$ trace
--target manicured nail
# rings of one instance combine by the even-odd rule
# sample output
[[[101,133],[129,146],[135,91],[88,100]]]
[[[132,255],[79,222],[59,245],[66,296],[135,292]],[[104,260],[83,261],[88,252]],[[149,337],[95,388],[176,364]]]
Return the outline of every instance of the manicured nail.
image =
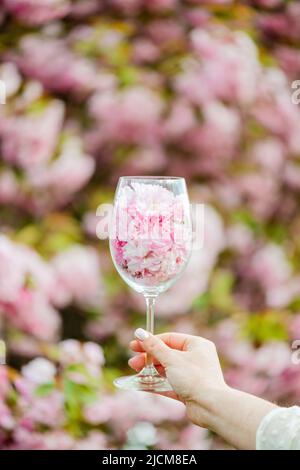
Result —
[[[148,332],[145,330],[141,328],[138,328],[135,332],[135,336],[138,340],[143,341],[149,337],[150,336]]]

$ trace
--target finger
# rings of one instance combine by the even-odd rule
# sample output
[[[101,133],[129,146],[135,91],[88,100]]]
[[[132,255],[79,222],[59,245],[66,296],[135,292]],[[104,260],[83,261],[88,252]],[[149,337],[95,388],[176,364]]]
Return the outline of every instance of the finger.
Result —
[[[165,344],[162,339],[149,333],[143,329],[139,328],[135,332],[136,338],[143,343],[143,347],[144,351],[154,357],[165,367],[171,364],[175,359],[174,355],[174,351]]]
[[[144,354],[140,354],[136,356],[129,359],[128,363],[130,367],[132,367],[134,370],[139,371],[146,365],[146,355]],[[164,371],[164,368],[155,360],[154,359],[154,364],[157,370],[159,370],[159,369]]]
[[[184,351],[190,349],[195,346],[198,345],[201,340],[205,341],[203,338],[195,336],[178,333],[162,333],[164,334],[155,335],[159,338],[169,347],[173,349]],[[144,352],[143,342],[136,340],[130,341],[130,347],[133,351],[138,352]]]
[[[132,340],[129,344],[130,349],[135,352],[144,352],[144,349],[141,342],[137,340]]]
[[[129,359],[128,363],[130,367],[131,367],[135,370],[139,371],[140,370],[145,366],[146,362],[146,357],[144,353],[142,353]]]
[[[142,367],[139,365],[135,366],[137,365],[130,363],[129,362],[129,366],[138,373],[143,369],[145,364],[144,363]],[[166,376],[165,369],[161,366],[155,366],[155,367],[157,371],[160,375],[165,377]]]
[[[140,368],[146,365],[146,353],[141,353],[137,355],[130,358],[128,362],[130,366],[134,365],[134,368],[136,365],[136,367]],[[159,360],[158,362],[156,358],[153,358],[153,362],[155,366],[160,365]]]
[[[190,335],[188,335],[180,333],[167,332],[159,335],[158,336],[169,348],[181,351],[185,351],[187,349],[188,343],[191,338],[194,338]]]

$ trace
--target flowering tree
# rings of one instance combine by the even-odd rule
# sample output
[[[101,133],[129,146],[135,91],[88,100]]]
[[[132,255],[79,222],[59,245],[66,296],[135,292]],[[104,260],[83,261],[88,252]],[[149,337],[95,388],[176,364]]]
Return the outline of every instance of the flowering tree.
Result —
[[[96,207],[101,203],[111,201],[118,176],[126,174],[160,174],[184,176],[188,181],[191,201],[206,203],[204,249],[193,256],[182,279],[158,303],[158,330],[178,330],[211,337],[219,348],[229,384],[280,402],[300,401],[300,368],[291,361],[290,342],[300,336],[299,210],[300,172],[300,108],[291,101],[291,82],[300,77],[300,5],[297,1],[271,0],[180,0],[4,0],[0,6],[1,44],[0,78],[6,83],[7,101],[0,109],[0,322],[7,347],[7,366],[0,365],[0,447],[6,449],[54,449],[165,448],[206,449],[227,447],[203,430],[187,423],[181,405],[160,397],[113,391],[112,380],[127,368],[127,345],[135,325],[143,322],[141,299],[127,290],[111,265],[106,243],[96,239]]]

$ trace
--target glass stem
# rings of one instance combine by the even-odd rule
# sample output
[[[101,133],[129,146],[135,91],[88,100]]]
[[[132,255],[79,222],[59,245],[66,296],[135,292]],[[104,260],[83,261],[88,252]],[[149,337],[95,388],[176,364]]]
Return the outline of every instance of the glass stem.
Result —
[[[147,308],[146,319],[146,330],[152,334],[154,334],[154,320],[155,308],[156,296],[145,296],[146,304]],[[154,367],[153,363],[153,359],[151,355],[147,354],[146,357],[146,367],[150,368]]]

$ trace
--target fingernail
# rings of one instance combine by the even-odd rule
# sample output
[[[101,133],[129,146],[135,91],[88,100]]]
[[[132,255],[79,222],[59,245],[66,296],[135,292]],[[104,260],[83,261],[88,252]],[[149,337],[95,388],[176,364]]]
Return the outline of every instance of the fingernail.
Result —
[[[141,328],[138,328],[135,332],[135,336],[138,340],[143,341],[149,337],[150,336],[148,332],[145,330]]]

